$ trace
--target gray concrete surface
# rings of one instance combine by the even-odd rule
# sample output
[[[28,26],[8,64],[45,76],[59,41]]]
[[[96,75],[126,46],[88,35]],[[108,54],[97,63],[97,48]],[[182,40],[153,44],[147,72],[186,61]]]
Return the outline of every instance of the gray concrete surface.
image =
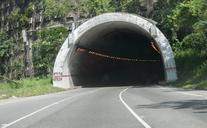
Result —
[[[144,128],[143,124],[135,118],[123,104],[120,99],[120,92],[129,87],[103,87],[101,88],[83,88],[49,95],[26,98],[4,100],[0,101],[0,124],[2,128],[74,128]],[[179,89],[155,86],[138,86],[134,87],[131,87],[122,94],[122,98],[135,114],[145,121],[151,128],[206,128],[207,124],[207,96],[205,91],[187,91]]]

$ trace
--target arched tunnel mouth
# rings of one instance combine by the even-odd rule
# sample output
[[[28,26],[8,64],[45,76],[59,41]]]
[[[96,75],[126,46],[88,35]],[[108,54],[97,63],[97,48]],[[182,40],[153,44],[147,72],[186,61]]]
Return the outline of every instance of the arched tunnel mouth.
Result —
[[[97,26],[91,29],[82,35],[75,44],[69,59],[69,66],[70,72],[74,86],[90,87],[109,86],[118,86],[135,85],[152,84],[157,83],[165,79],[163,62],[161,54],[154,39],[144,30],[139,26],[123,22],[109,22]]]

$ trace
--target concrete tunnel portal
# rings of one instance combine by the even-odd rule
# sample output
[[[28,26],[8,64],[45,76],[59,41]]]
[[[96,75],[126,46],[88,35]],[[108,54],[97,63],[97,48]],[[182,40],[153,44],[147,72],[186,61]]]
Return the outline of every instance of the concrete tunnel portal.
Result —
[[[71,33],[64,43],[59,52],[54,66],[53,79],[53,85],[62,88],[71,88],[75,86],[81,86],[85,87],[92,86],[110,86],[130,84],[156,83],[160,81],[164,81],[168,82],[177,80],[176,69],[172,49],[167,39],[153,23],[141,17],[135,15],[124,13],[107,13],[93,18],[81,25]]]

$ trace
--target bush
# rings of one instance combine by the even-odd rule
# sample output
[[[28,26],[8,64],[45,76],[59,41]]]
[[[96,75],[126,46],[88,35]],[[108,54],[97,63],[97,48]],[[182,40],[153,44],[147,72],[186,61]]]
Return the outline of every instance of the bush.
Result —
[[[66,38],[67,34],[68,33],[66,28],[61,27],[57,27],[55,28],[49,28],[43,29],[38,32],[38,40],[34,43],[33,48],[33,60],[35,75],[38,76],[45,76],[51,73],[54,65],[53,65],[57,54],[62,44]]]
[[[193,49],[197,50],[204,51],[207,49],[207,39],[206,35],[202,32],[198,32],[200,33],[193,33],[185,37],[182,42],[182,48],[185,49]]]
[[[178,76],[178,81],[174,83],[177,86],[188,88],[201,89],[207,89],[207,59],[207,54],[204,52],[199,51],[201,50],[190,49],[186,49],[188,50],[181,50],[176,52],[175,55],[176,64],[177,68]]]

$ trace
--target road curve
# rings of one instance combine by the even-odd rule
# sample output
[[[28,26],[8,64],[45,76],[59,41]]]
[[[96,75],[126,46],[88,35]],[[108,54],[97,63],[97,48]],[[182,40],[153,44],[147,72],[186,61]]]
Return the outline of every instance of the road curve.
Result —
[[[0,101],[0,127],[3,128],[207,128],[207,95],[205,91],[187,91],[179,89],[155,86],[136,86],[134,87],[113,87],[91,88],[82,88],[54,94],[25,98]]]

